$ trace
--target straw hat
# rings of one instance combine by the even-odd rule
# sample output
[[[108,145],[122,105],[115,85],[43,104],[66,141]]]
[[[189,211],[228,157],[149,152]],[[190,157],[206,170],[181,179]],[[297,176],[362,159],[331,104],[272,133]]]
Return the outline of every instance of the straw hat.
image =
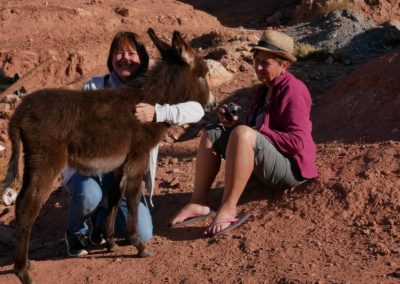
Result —
[[[256,50],[260,50],[269,52],[287,60],[293,63],[298,59],[293,55],[294,47],[294,43],[293,39],[289,36],[281,32],[272,30],[265,30],[262,35],[257,45],[252,44],[252,51]]]

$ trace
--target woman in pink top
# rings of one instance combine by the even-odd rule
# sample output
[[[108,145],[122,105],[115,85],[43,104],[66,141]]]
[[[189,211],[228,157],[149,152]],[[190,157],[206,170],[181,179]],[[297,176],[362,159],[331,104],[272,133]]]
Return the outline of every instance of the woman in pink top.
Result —
[[[238,226],[250,217],[250,212],[237,216],[237,203],[250,177],[254,177],[269,187],[278,189],[294,187],[303,183],[307,180],[318,176],[316,164],[316,149],[311,135],[312,129],[312,124],[310,120],[311,98],[307,87],[286,69],[297,60],[293,55],[294,43],[292,38],[278,31],[267,30],[263,34],[258,44],[253,47],[255,71],[259,80],[262,84],[254,98],[247,119],[247,125],[238,125],[238,115],[227,115],[234,107],[227,108],[223,107],[219,109],[220,124],[211,125],[207,127],[202,137],[197,154],[194,190],[191,199],[170,222],[171,227],[183,226],[191,222],[210,217],[215,215],[213,222],[206,230],[205,234],[213,236],[226,232]],[[221,204],[216,215],[211,211],[207,204],[209,190],[219,170],[222,158],[225,158],[225,187]]]

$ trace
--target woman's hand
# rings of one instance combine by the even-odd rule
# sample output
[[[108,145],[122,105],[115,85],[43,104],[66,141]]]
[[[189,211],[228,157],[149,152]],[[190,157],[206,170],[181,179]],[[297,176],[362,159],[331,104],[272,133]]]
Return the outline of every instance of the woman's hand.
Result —
[[[228,112],[227,107],[228,106],[224,105],[219,108],[218,107],[217,115],[220,121],[226,129],[230,129],[235,127],[238,123],[238,119],[239,119],[238,115],[231,115],[226,112]]]
[[[152,105],[145,103],[140,103],[135,106],[136,110],[135,112],[135,116],[141,123],[151,122],[155,120],[155,107]]]

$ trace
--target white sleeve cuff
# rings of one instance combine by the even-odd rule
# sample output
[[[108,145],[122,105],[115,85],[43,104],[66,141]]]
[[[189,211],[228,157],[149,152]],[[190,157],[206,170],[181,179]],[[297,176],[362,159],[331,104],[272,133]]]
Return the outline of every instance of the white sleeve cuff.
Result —
[[[187,123],[194,123],[199,121],[204,115],[204,111],[201,105],[197,102],[193,101],[172,105],[166,104],[162,105],[156,104],[155,107],[156,118],[156,122],[166,122],[170,124],[176,124],[181,125]]]

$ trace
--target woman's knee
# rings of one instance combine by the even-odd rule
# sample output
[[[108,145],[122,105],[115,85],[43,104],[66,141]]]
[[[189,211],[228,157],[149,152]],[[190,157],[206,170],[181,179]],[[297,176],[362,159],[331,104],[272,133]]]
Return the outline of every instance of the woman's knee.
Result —
[[[245,125],[239,125],[233,129],[230,135],[230,140],[240,141],[242,143],[250,143],[251,145],[255,145],[256,137],[256,131],[250,127]]]
[[[76,173],[67,184],[67,188],[70,193],[71,202],[77,205],[79,204],[85,211],[90,212],[94,210],[102,200],[102,191],[100,186],[93,178],[81,175],[78,173]]]

